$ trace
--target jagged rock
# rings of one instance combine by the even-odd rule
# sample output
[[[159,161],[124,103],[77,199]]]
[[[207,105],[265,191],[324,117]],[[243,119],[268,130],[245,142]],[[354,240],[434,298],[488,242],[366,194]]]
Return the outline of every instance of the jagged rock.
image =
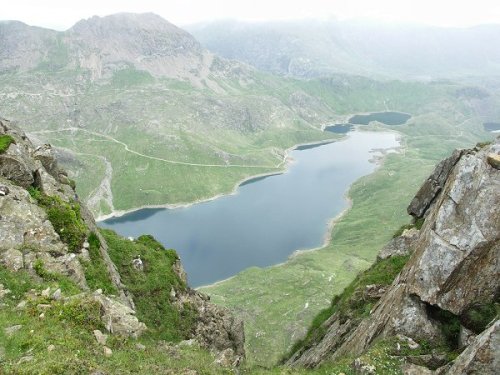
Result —
[[[128,336],[136,338],[142,334],[146,329],[145,324],[139,321],[135,315],[135,311],[129,307],[119,302],[101,294],[94,294],[93,298],[101,304],[101,318],[108,332],[119,335]]]
[[[67,185],[61,184],[52,176],[47,172],[41,168],[35,171],[34,178],[34,185],[40,189],[40,191],[49,196],[56,196],[67,202],[74,198],[74,193],[71,188]]]
[[[356,358],[352,365],[354,369],[357,374],[365,375],[369,375],[376,374],[376,366],[370,364],[366,364],[362,362],[361,358]]]
[[[335,314],[327,322],[326,333],[320,341],[306,350],[302,349],[293,355],[286,364],[310,367],[314,367],[325,361],[348,355],[361,355],[376,339],[403,334],[419,342],[423,340],[438,343],[444,340],[439,323],[431,317],[430,310],[438,308],[460,316],[473,304],[492,302],[498,293],[498,282],[500,274],[500,194],[500,173],[487,162],[487,154],[500,147],[500,139],[495,144],[479,151],[457,151],[449,158],[441,162],[419,192],[408,209],[409,213],[417,217],[426,216],[426,221],[413,245],[414,251],[409,261],[386,292],[372,309],[371,314],[357,325],[346,327],[335,320]],[[439,374],[493,374],[500,366],[498,362],[500,346],[497,320],[494,325],[477,337],[457,359],[451,368],[440,367]],[[433,355],[427,359],[436,367],[443,358]]]
[[[356,326],[356,322],[348,319],[344,322],[338,314],[333,314],[323,325],[326,329],[326,333],[323,339],[316,345],[305,350],[296,352],[286,363],[289,366],[298,366],[310,368],[315,367],[334,353],[337,349]]]
[[[227,348],[219,353],[216,358],[214,362],[217,365],[228,368],[231,367],[235,367],[239,364],[234,362],[235,360],[235,355],[234,351],[230,348]]]
[[[10,270],[16,272],[24,267],[24,264],[23,255],[21,251],[14,249],[10,249],[2,253],[0,253],[0,263]]]
[[[142,260],[141,261],[140,257],[132,260],[132,265],[134,269],[139,271],[143,271],[143,267],[144,268]]]
[[[16,307],[16,310],[23,310],[25,309],[27,305],[27,301],[26,300],[22,300],[24,301],[19,302]]]
[[[113,353],[112,354],[112,350],[109,347],[105,346],[104,345],[103,350],[105,357],[111,357]]]
[[[85,240],[82,246],[84,247],[82,248],[88,250],[90,248],[90,244],[89,243],[87,239],[86,242]]]
[[[453,364],[446,373],[448,375],[473,374],[490,375],[498,374],[498,369],[500,369],[500,320],[497,320],[494,324],[478,336],[456,359]]]
[[[486,162],[486,151],[475,153],[468,153],[462,156],[450,174],[443,192],[435,202],[435,207],[429,215],[427,220],[434,225],[427,226],[417,241],[415,255],[409,263],[408,277],[409,293],[416,294],[424,301],[459,315],[469,306],[476,302],[491,301],[497,291],[500,274],[500,263],[497,258],[500,251],[500,209],[500,173]]]
[[[403,256],[408,255],[412,253],[414,244],[419,235],[420,231],[414,228],[404,231],[402,235],[392,239],[378,254],[378,259],[380,260],[389,258],[393,256]]]
[[[56,301],[60,300],[62,296],[62,294],[61,289],[57,289],[52,295],[52,299]]]
[[[468,346],[473,342],[476,337],[476,334],[470,330],[466,328],[461,325],[460,328],[459,338],[458,342],[459,348],[464,348]]]
[[[56,345],[51,344],[47,347],[47,351],[50,352],[54,351],[56,347],[54,346]]]
[[[4,298],[7,294],[11,293],[12,292],[8,289],[5,289],[3,284],[0,284],[0,299]]]
[[[431,375],[435,372],[423,366],[416,365],[411,363],[405,363],[402,367],[402,369],[403,375]]]
[[[20,186],[26,188],[32,185],[34,181],[33,172],[32,168],[26,164],[22,158],[15,156],[7,154],[2,154],[0,157],[0,175]],[[9,148],[9,151],[12,146],[16,146],[12,144]]]
[[[173,265],[173,270],[176,276],[185,284],[187,284],[187,275],[184,269],[180,260],[176,260]]]
[[[1,214],[0,223],[0,253],[12,249],[18,249],[22,248],[31,249],[35,249],[40,252],[45,252],[53,254],[63,254],[67,252],[67,248],[60,240],[59,236],[55,231],[44,210],[33,201],[26,190],[20,187],[7,182],[9,188],[11,193],[0,200],[0,210]]]
[[[380,285],[372,284],[374,285],[367,285],[363,293],[363,299],[378,299],[382,297],[385,292],[386,292],[387,288]]]
[[[41,294],[42,297],[48,298],[50,294],[50,287],[48,287],[42,291]]]
[[[455,150],[451,156],[438,164],[433,172],[425,182],[411,202],[407,209],[408,214],[418,218],[423,217],[425,213],[443,187],[451,171],[464,152],[463,150]]]
[[[140,343],[136,343],[135,345],[136,349],[140,351],[144,351],[146,350],[146,346]]]
[[[487,157],[487,160],[490,165],[498,170],[499,168],[500,170],[500,155],[494,153],[490,153]]]
[[[105,346],[107,341],[108,335],[104,334],[99,330],[94,330],[93,333],[96,340],[99,344]]]
[[[33,154],[33,158],[40,161],[46,171],[53,177],[57,179],[59,174],[58,164],[54,156],[52,146],[49,144],[45,144],[36,148]]]
[[[6,186],[2,185],[0,185],[0,196],[5,196],[9,194],[10,193],[10,189]]]
[[[188,300],[198,313],[198,321],[195,328],[194,338],[204,347],[219,352],[223,351],[230,348],[234,354],[233,363],[241,363],[245,356],[244,345],[244,330],[242,320],[233,316],[229,310],[213,304],[208,301],[208,297],[196,291],[192,291],[187,298],[181,295],[180,300]]]
[[[4,332],[6,336],[10,337],[11,336],[21,329],[24,326],[20,325],[15,325],[11,326],[4,328]]]

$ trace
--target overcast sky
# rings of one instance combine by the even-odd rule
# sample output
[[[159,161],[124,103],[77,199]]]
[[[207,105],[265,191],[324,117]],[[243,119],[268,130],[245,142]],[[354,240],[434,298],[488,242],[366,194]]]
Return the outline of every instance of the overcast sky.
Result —
[[[391,22],[448,26],[470,26],[485,23],[500,23],[500,0],[321,0],[145,0],[1,0],[0,20],[20,20],[28,24],[63,30],[69,28],[78,20],[96,15],[102,16],[119,12],[153,12],[180,26],[203,21],[232,18],[252,21],[335,17],[340,19],[369,18],[384,22]]]

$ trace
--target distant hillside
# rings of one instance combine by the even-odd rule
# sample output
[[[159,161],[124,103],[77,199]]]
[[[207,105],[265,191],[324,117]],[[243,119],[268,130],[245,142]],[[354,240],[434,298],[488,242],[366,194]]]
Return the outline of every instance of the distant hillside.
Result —
[[[320,131],[321,124],[330,120],[332,109],[297,87],[284,93],[275,91],[277,86],[285,86],[287,82],[270,77],[245,64],[220,58],[201,47],[194,37],[154,14],[117,14],[83,20],[64,33],[30,26],[14,21],[0,23],[0,115],[22,122],[25,130],[39,142],[50,142],[56,146],[63,162],[79,183],[79,191],[95,214],[108,214],[115,210],[129,209],[143,205],[190,202],[230,191],[238,181],[255,174],[279,170],[283,161],[284,150],[297,143],[322,140],[333,137]]]
[[[370,23],[310,20],[267,23],[245,23],[233,21],[225,21],[191,26],[187,29],[209,50],[227,58],[243,61],[265,71],[298,77],[316,77],[337,73],[358,74],[383,77],[416,78],[428,79],[433,78],[500,74],[500,46],[493,41],[500,40],[500,25],[490,25],[471,28],[438,28],[434,27],[377,25]]]

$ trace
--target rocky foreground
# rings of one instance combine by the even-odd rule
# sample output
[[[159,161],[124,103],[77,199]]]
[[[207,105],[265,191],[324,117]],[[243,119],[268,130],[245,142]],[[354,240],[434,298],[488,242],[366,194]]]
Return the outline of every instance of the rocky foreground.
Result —
[[[162,338],[175,337],[174,341],[187,340],[188,345],[195,345],[213,351],[219,364],[230,367],[239,365],[245,356],[243,323],[232,316],[230,312],[209,302],[208,296],[188,288],[186,277],[175,251],[165,249],[148,235],[134,241],[126,240],[114,234],[100,231],[91,215],[74,191],[74,184],[58,166],[50,145],[35,147],[20,129],[5,120],[0,120],[0,250],[0,264],[3,277],[8,280],[25,277],[34,287],[12,300],[5,299],[14,294],[0,278],[0,311],[21,311],[13,315],[22,321],[23,311],[37,315],[41,320],[57,309],[65,311],[76,304],[84,312],[84,305],[97,306],[100,322],[95,323],[100,329],[92,330],[97,342],[103,345],[106,356],[113,352],[106,345],[107,335],[136,339],[144,335]],[[3,328],[5,336],[0,339],[0,366],[11,339],[24,325],[16,324]],[[152,293],[145,286],[150,284],[159,301],[152,297],[146,302],[136,287],[145,284],[144,293]],[[129,246],[133,246],[130,258],[116,265],[111,258],[123,257]],[[178,326],[161,329],[157,327],[166,324],[151,316],[163,317],[169,324]],[[22,356],[26,362],[37,360],[31,353]],[[154,269],[161,263],[164,267],[161,274]],[[108,243],[107,238],[113,238],[113,250]],[[190,324],[178,324],[183,317]],[[28,352],[34,351],[28,346]]]
[[[313,334],[314,338],[300,347],[286,362],[288,366],[314,368],[328,362],[351,356],[357,357],[352,368],[361,373],[384,373],[383,369],[373,364],[365,354],[381,343],[392,356],[401,359],[404,374],[497,374],[500,368],[500,322],[498,318],[498,305],[500,293],[500,165],[500,138],[491,145],[479,145],[471,150],[457,150],[447,159],[440,163],[423,185],[409,206],[408,211],[414,218],[414,224],[405,230],[380,252],[378,264],[395,259],[409,259],[390,286],[367,285],[362,297],[348,296],[346,308],[342,308],[343,298],[332,304],[332,313]],[[356,303],[361,300],[368,302],[376,301],[368,312],[356,314]],[[377,263],[364,277],[374,273]]]

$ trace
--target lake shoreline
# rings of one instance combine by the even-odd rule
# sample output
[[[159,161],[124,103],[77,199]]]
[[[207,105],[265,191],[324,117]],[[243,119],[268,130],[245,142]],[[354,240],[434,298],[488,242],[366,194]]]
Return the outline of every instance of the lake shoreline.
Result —
[[[187,208],[197,204],[209,202],[223,197],[237,194],[238,188],[243,184],[253,182],[251,181],[286,173],[290,164],[293,163],[293,158],[289,157],[289,154],[293,151],[302,146],[320,146],[343,140],[349,135],[347,134],[343,137],[333,138],[330,140],[323,140],[315,142],[310,142],[295,144],[284,151],[283,159],[276,168],[277,170],[249,176],[238,181],[230,192],[217,194],[211,197],[198,199],[190,202],[172,203],[153,205],[145,205],[130,209],[124,210],[113,210],[110,214],[102,215],[95,218],[96,222],[104,221],[113,218],[118,218],[131,213],[144,209],[168,209]]]
[[[341,221],[344,216],[349,212],[353,205],[353,203],[350,193],[353,185],[359,181],[359,178],[349,185],[349,186],[343,197],[346,201],[347,205],[340,213],[328,221],[322,245],[317,247],[305,249],[298,249],[292,252],[286,260],[282,262],[265,267],[263,268],[269,268],[283,266],[294,258],[310,252],[318,251],[330,245],[332,238],[332,232],[336,224]],[[397,134],[396,140],[400,146],[386,149],[374,149],[374,152],[378,152],[382,155],[374,155],[369,161],[377,165],[371,174],[363,176],[364,177],[372,175],[378,171],[383,164],[390,150],[394,150],[399,153],[403,149],[402,134],[394,130],[387,130],[387,132]],[[229,277],[210,284],[199,286],[193,289],[199,290],[207,288],[211,288],[230,280],[237,276],[241,272],[246,271],[244,270],[236,274]],[[362,129],[361,131],[370,131]]]

